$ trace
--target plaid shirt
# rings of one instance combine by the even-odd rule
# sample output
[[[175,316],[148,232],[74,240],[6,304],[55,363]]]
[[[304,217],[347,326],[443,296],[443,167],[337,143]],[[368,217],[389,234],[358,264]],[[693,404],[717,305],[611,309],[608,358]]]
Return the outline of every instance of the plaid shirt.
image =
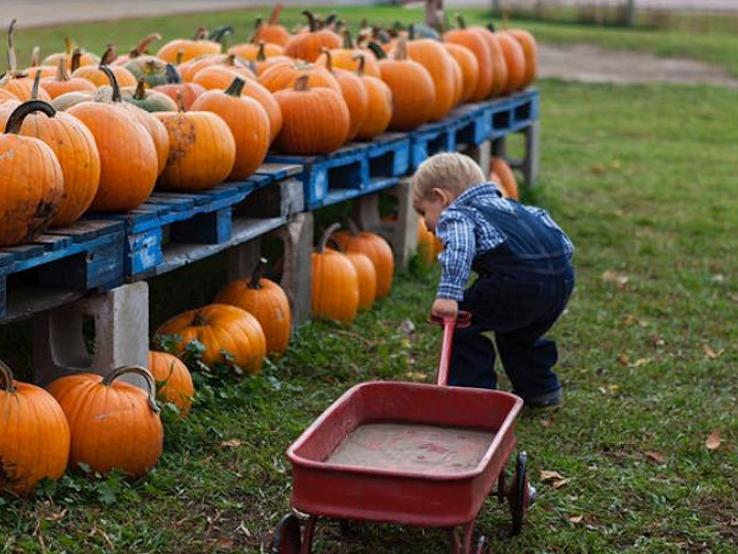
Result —
[[[443,244],[444,248],[438,258],[442,267],[442,274],[436,297],[458,300],[463,300],[465,286],[468,281],[474,259],[478,256],[488,252],[502,244],[506,239],[497,228],[488,221],[474,206],[493,206],[499,209],[510,210],[509,202],[503,198],[499,189],[492,183],[484,183],[465,190],[441,213],[435,229],[436,234]],[[526,210],[542,220],[548,226],[560,230],[558,226],[543,208],[524,206]],[[572,241],[564,234],[564,251],[572,256],[574,249]]]

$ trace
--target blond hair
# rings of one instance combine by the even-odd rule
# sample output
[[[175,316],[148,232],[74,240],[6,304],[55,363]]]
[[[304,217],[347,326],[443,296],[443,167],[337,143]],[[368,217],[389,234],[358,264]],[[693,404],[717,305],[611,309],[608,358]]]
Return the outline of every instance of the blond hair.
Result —
[[[437,188],[450,191],[455,197],[475,185],[485,182],[486,179],[479,165],[470,157],[457,153],[439,153],[422,162],[413,176],[413,202],[432,198],[432,189]]]

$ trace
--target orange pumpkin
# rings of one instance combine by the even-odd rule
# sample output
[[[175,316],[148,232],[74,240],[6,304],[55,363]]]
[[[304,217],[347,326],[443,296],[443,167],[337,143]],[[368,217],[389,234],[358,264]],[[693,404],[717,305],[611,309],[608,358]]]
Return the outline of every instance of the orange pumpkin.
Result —
[[[494,33],[501,48],[503,53],[508,71],[508,79],[505,87],[502,91],[506,94],[522,89],[525,85],[525,81],[527,73],[525,54],[521,45],[511,34],[503,31]]]
[[[61,406],[70,424],[71,440],[69,467],[76,469],[82,463],[87,464],[94,471],[104,474],[116,469],[133,478],[141,477],[157,464],[163,450],[163,430],[155,397],[156,392],[154,380],[149,371],[142,367],[120,367],[104,377],[90,372],[66,376],[55,380],[46,388]],[[136,374],[145,378],[148,388],[148,394],[141,389],[118,379],[125,374]]]
[[[232,171],[236,158],[236,145],[233,135],[225,121],[219,115],[206,111],[181,112],[158,112],[154,114],[164,125],[169,136],[170,152],[165,168],[160,177],[158,183],[160,188],[169,189],[201,190],[213,188],[224,181]]]
[[[446,116],[456,102],[456,82],[452,58],[438,41],[431,39],[421,39],[417,40],[410,40],[407,44],[407,55],[410,59],[423,65],[428,71],[434,84],[435,95],[430,114],[430,121],[439,120]],[[405,82],[406,88],[409,83]]]
[[[256,31],[254,37],[256,40],[273,43],[277,44],[284,47],[290,39],[290,35],[286,28],[279,23],[279,18],[284,5],[277,3],[271,12],[270,17],[264,25],[259,19],[256,25]]]
[[[222,352],[227,352],[237,366],[244,369],[251,374],[259,374],[266,354],[266,341],[264,333],[257,319],[249,313],[237,307],[224,304],[211,304],[198,309],[185,312],[169,320],[157,329],[156,336],[176,335],[182,339],[177,346],[177,354],[181,355],[189,343],[196,340],[203,344],[202,361],[208,365],[227,362]]]
[[[58,479],[63,475],[66,468],[70,449],[70,434],[68,422],[61,408],[54,398],[42,388],[30,384],[14,381],[10,368],[0,361],[0,451],[0,493],[9,492],[15,495],[22,495],[31,492],[37,483],[45,478]]]
[[[479,78],[479,64],[472,51],[463,45],[448,42],[443,45],[458,64],[461,71],[461,87],[462,91],[460,101],[464,102],[469,100],[473,96],[477,89],[477,85]]]
[[[387,58],[382,59],[381,49],[373,49],[380,59],[379,63],[382,79],[390,87],[392,98],[392,115],[389,125],[389,130],[402,131],[411,131],[429,120],[435,101],[435,86],[432,78],[427,69],[420,64],[407,58],[405,38],[399,41],[391,59]]]
[[[483,27],[473,26],[471,29],[477,30],[484,39],[488,47],[490,54],[490,59],[492,66],[492,73],[493,77],[489,95],[493,97],[502,94],[507,87],[508,79],[508,71],[507,64],[504,53],[495,33],[490,30]]]
[[[278,64],[264,71],[259,77],[259,81],[262,85],[273,93],[282,90],[292,88],[295,84],[296,80],[303,75],[308,75],[308,81],[307,83],[310,88],[322,87],[329,88],[340,94],[342,89],[333,75],[325,68],[311,64],[302,62],[296,62],[288,64]]]
[[[437,255],[443,248],[442,244],[436,235],[427,229],[424,219],[421,216],[418,220],[417,235],[417,252],[422,264],[426,266],[431,266],[436,260]]]
[[[392,115],[392,93],[390,89],[381,79],[363,74],[363,55],[359,55],[359,65],[357,71],[357,75],[362,78],[367,91],[368,100],[367,109],[367,116],[359,127],[356,138],[360,140],[370,140],[376,136],[381,134],[388,128]]]
[[[42,80],[42,85],[52,100],[65,93],[78,91],[94,93],[97,89],[93,83],[86,79],[80,78],[71,78],[63,59],[60,59],[58,69],[55,77],[47,77]]]
[[[394,270],[394,257],[390,246],[385,239],[374,233],[359,230],[353,222],[349,220],[349,231],[343,231],[335,233],[332,238],[345,253],[354,252],[362,253],[368,256],[374,265],[377,275],[377,283],[376,292],[377,298],[383,298],[391,292]]]
[[[192,106],[193,111],[206,111],[215,113],[223,119],[230,129],[235,140],[236,152],[235,162],[228,178],[232,180],[239,180],[246,179],[258,169],[266,157],[270,142],[270,133],[269,118],[266,112],[259,102],[246,96],[242,96],[242,91],[246,82],[237,76],[225,91],[208,91],[197,99]]]
[[[323,48],[329,49],[336,49],[341,47],[342,43],[340,36],[330,29],[322,28],[318,28],[317,22],[312,12],[306,10],[301,13],[308,19],[309,31],[305,33],[300,33],[292,36],[285,46],[285,55],[294,58],[304,60],[308,62],[314,62],[319,56]]]
[[[149,370],[156,382],[157,398],[161,401],[172,403],[177,407],[182,417],[186,417],[191,410],[194,394],[194,387],[191,375],[186,365],[178,358],[168,353],[163,352],[149,351]]]
[[[246,278],[235,280],[222,289],[215,299],[215,303],[234,305],[252,314],[259,322],[265,334],[267,354],[283,354],[287,349],[291,333],[292,318],[288,299],[283,289],[276,283],[262,276],[266,267],[266,260],[262,258],[253,272],[250,279]]]
[[[279,56],[283,56],[284,52],[284,48],[277,44],[269,42],[260,41],[252,42],[235,45],[228,50],[228,54],[234,55],[245,60],[256,62],[260,57],[262,61],[268,58]]]
[[[90,130],[95,138],[100,156],[101,170],[99,187],[91,206],[91,210],[104,211],[126,211],[134,209],[146,200],[152,192],[159,169],[157,146],[150,132],[141,121],[143,120],[135,110],[148,117],[149,115],[134,106],[123,104],[114,73],[103,65],[103,70],[112,84],[112,102],[82,102],[69,108],[68,112],[82,121]]]
[[[377,58],[371,50],[356,48],[352,41],[350,32],[348,29],[344,31],[344,40],[343,47],[329,50],[330,59],[330,63],[333,68],[348,70],[354,72],[358,70],[360,61],[358,60],[363,59],[363,72],[367,75],[379,78],[381,75]],[[328,66],[328,55],[321,53],[315,63],[324,66]]]
[[[102,70],[103,66],[107,66],[115,60],[116,55],[113,47],[109,46],[103,55],[100,63],[97,67],[93,66],[82,66],[73,71],[72,77],[86,79],[99,88],[109,83],[109,79],[106,73]],[[111,71],[113,72],[120,87],[136,86],[137,82],[136,78],[129,70],[122,66],[110,66]]]
[[[14,32],[16,21],[14,18],[10,24],[8,31],[8,70],[0,80],[0,89],[4,90],[10,93],[19,100],[24,101],[37,98],[47,102],[51,100],[43,88],[39,88],[36,98],[32,96],[32,92],[34,85],[34,79],[27,77],[25,73],[19,72],[17,68]]]
[[[5,89],[0,88],[0,104],[2,104],[10,100],[17,101],[18,101],[18,97],[16,96],[12,93]]]
[[[199,27],[192,39],[175,39],[170,41],[161,47],[155,56],[164,60],[169,63],[178,63],[187,61],[200,56],[211,54],[219,54],[222,50],[222,45],[218,42],[213,40],[209,40],[207,30]]]
[[[0,246],[13,246],[31,240],[46,229],[58,211],[60,202],[64,192],[64,180],[61,166],[52,149],[40,139],[19,135],[25,119],[34,112],[40,111],[52,118],[56,113],[53,107],[43,101],[33,100],[17,106],[11,114],[5,126],[5,134],[0,135]]]
[[[515,176],[511,168],[504,158],[497,156],[492,158],[490,178],[497,184],[501,190],[504,197],[519,200],[519,191]]]
[[[538,68],[538,49],[536,41],[531,33],[523,29],[511,29],[507,31],[521,45],[525,59],[525,75],[523,81],[523,87],[530,85],[534,81],[537,76]]]
[[[293,59],[283,55],[268,57],[263,53],[260,50],[254,63],[255,71],[258,76],[260,76],[268,69],[277,65],[288,64],[294,63]]]
[[[376,271],[372,262],[365,254],[354,252],[347,252],[343,254],[349,259],[355,270],[357,275],[359,294],[359,303],[358,308],[361,310],[367,310],[371,309],[376,298],[377,278]]]
[[[153,33],[146,36],[137,43],[127,54],[118,56],[114,62],[115,65],[124,65],[131,60],[147,55],[149,47],[152,43],[161,40],[162,36],[158,33]]]
[[[78,53],[78,62],[77,67],[91,65],[98,65],[100,61],[100,57],[93,53],[91,53],[77,47],[74,40],[69,37],[64,37],[65,51],[52,54],[43,59],[40,65],[56,67],[61,59],[63,60],[68,70],[72,71],[77,68],[73,66],[73,60],[75,52]]]
[[[360,296],[358,278],[356,270],[351,262],[345,255],[338,251],[326,248],[327,242],[335,230],[339,228],[340,224],[334,224],[325,231],[316,250],[312,255],[312,315],[314,319],[335,321],[345,323],[352,323],[357,315]]]
[[[36,46],[32,49],[31,66],[22,71],[27,76],[33,80],[39,72],[42,78],[53,76],[57,73],[57,66],[45,65],[40,64],[39,56],[40,48]]]
[[[492,53],[486,38],[478,28],[467,28],[464,20],[462,16],[457,16],[459,28],[447,31],[443,36],[445,42],[466,47],[472,52],[478,63],[478,79],[474,90],[468,100],[472,102],[478,102],[490,96],[493,84],[493,74]]]
[[[367,90],[363,80],[357,75],[346,70],[338,69],[334,69],[332,65],[330,51],[324,49],[324,54],[326,57],[326,69],[333,74],[341,89],[342,96],[348,108],[350,117],[349,124],[349,132],[347,137],[347,141],[352,140],[358,133],[359,129],[366,119],[368,114],[368,105],[369,99]]]
[[[337,91],[320,87],[309,89],[308,84],[309,76],[305,75],[296,80],[293,89],[276,91],[275,97],[280,106],[283,117],[283,126],[275,141],[277,148],[286,154],[324,154],[332,152],[344,144],[349,133],[350,115],[346,103]]]
[[[185,110],[189,110],[192,104],[205,90],[202,86],[194,83],[182,83],[181,79],[177,71],[172,65],[167,64],[167,74],[168,84],[156,86],[154,90],[164,93],[176,102],[180,101]]]

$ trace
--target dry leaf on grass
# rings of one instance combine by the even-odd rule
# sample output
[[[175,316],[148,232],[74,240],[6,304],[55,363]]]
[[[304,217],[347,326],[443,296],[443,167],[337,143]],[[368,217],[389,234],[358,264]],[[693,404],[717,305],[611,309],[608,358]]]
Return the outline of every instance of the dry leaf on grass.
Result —
[[[618,356],[617,360],[622,366],[627,367],[630,362],[630,356],[624,353],[622,353]]]
[[[560,480],[565,478],[558,472],[547,470],[540,470],[540,478],[543,483],[552,482],[556,480]]]
[[[716,359],[720,357],[724,352],[724,348],[717,351],[713,350],[709,345],[703,343],[702,348],[708,359]]]
[[[710,450],[714,450],[720,447],[721,441],[720,431],[716,429],[711,432],[708,436],[705,442],[705,446]]]
[[[220,448],[236,448],[242,445],[242,441],[236,438],[221,442],[220,446],[222,447]]]
[[[650,460],[654,462],[659,465],[662,465],[666,463],[666,456],[662,453],[655,451],[647,451],[643,454]]]
[[[404,319],[400,324],[399,329],[403,334],[409,335],[415,332],[416,328],[412,321],[408,319]]]
[[[629,367],[636,368],[643,366],[649,363],[650,363],[651,359],[649,358],[640,358],[633,363],[629,365]]]
[[[405,377],[406,377],[410,380],[415,381],[419,381],[421,382],[426,381],[427,377],[425,373],[421,372],[411,371],[405,373]]]
[[[554,489],[559,489],[569,483],[571,479],[566,478],[568,479],[564,479],[553,481],[552,485]]]
[[[582,522],[583,518],[583,516],[582,515],[578,515],[576,516],[571,516],[568,518],[571,523],[577,524]]]
[[[549,428],[552,424],[552,421],[548,419],[543,419],[540,421],[541,425],[545,428]]]
[[[624,273],[618,271],[612,270],[607,270],[602,273],[601,277],[604,282],[613,284],[619,289],[624,289],[627,285],[630,279],[629,276]]]

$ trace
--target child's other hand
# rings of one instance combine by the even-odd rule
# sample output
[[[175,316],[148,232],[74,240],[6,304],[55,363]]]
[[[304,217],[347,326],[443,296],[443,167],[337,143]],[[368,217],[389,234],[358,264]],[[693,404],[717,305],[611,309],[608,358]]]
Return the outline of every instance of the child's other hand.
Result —
[[[431,312],[434,316],[442,318],[447,317],[456,318],[458,313],[458,304],[456,300],[440,298],[438,298],[433,303]]]

